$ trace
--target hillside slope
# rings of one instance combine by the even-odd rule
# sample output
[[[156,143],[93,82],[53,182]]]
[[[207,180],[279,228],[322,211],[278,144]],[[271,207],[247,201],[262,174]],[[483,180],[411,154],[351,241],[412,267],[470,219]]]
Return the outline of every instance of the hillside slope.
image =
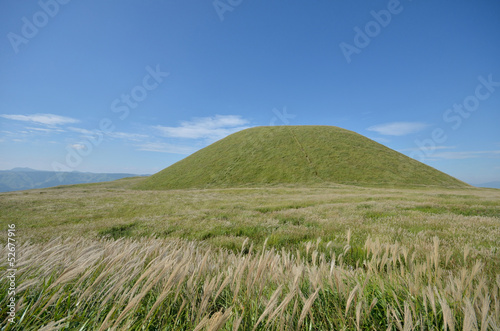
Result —
[[[222,187],[283,183],[320,183],[325,182],[345,184],[372,185],[394,185],[398,186],[419,185],[465,187],[469,185],[354,132],[331,126],[279,126],[277,127],[255,127],[235,133],[200,150],[143,181],[137,188],[144,189],[168,189]]]

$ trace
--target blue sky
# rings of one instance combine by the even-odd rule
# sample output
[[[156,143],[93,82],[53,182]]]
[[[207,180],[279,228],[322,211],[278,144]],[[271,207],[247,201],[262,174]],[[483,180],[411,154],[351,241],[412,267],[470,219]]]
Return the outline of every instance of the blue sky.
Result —
[[[0,169],[19,167],[53,170],[105,172],[154,173],[229,134],[248,127],[266,125],[334,125],[357,132],[467,182],[474,183],[500,180],[500,1],[395,1],[273,1],[227,0],[141,1],[53,0],[29,1],[5,0],[0,3],[0,157]]]

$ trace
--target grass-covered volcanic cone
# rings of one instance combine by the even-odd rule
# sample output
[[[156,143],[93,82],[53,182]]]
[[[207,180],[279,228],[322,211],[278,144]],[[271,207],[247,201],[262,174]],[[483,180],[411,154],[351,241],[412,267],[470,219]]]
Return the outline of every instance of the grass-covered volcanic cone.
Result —
[[[332,183],[364,185],[387,185],[402,186],[423,185],[453,187],[467,187],[468,185],[454,178],[354,132],[331,126],[273,126],[251,128],[235,133],[204,148],[148,178],[140,184],[139,189],[172,189],[252,186],[266,184],[299,184]]]

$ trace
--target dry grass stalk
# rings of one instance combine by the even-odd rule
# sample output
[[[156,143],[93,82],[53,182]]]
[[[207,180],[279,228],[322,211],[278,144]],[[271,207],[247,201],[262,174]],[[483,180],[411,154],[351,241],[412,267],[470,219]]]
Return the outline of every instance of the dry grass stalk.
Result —
[[[280,285],[274,292],[270,298],[263,312],[255,324],[253,330],[255,330],[262,321],[273,309],[276,305],[278,300],[279,295],[280,295],[282,290],[282,286]]]
[[[320,289],[318,288],[306,301],[304,304],[303,308],[298,321],[297,327],[298,331],[300,329],[305,318],[309,312],[315,300],[318,295]]]
[[[77,306],[70,314],[94,309],[99,322],[93,325],[96,329],[121,328],[136,325],[134,313],[147,306],[145,321],[159,319],[159,307],[173,308],[170,322],[181,323],[188,321],[197,327],[204,328],[240,325],[250,311],[248,303],[257,306],[265,302],[265,308],[257,317],[256,327],[266,320],[265,328],[286,329],[303,325],[308,313],[312,324],[317,321],[318,311],[314,304],[322,288],[335,296],[331,299],[342,308],[332,310],[338,320],[358,329],[369,323],[374,307],[385,309],[387,323],[399,329],[406,329],[424,325],[426,315],[443,316],[445,329],[451,330],[456,328],[489,330],[497,328],[500,314],[499,290],[500,276],[488,278],[484,275],[484,263],[477,261],[454,271],[446,270],[439,262],[439,240],[434,240],[428,262],[399,244],[387,245],[368,238],[364,245],[369,255],[360,268],[352,268],[333,254],[334,260],[329,261],[322,252],[321,242],[311,243],[308,253],[311,259],[297,257],[286,251],[266,250],[260,253],[235,254],[225,251],[210,251],[188,242],[145,239],[141,241],[123,240],[114,241],[68,240],[51,241],[50,243],[25,245],[23,253],[29,262],[19,268],[18,289],[22,298],[18,305],[19,313],[28,316],[47,316],[57,309],[58,302],[73,303]],[[367,297],[373,288],[386,294],[384,301],[393,308],[381,307],[377,297]],[[45,257],[58,267],[47,274]],[[219,314],[206,314],[217,305]],[[80,247],[85,247],[83,256],[78,254]],[[49,246],[54,244],[63,254]],[[22,293],[39,293],[29,297]],[[225,308],[218,307],[219,302],[224,302]],[[288,291],[280,302],[285,287]],[[237,306],[238,315],[231,317]],[[143,300],[150,293],[152,299]]]
[[[352,302],[353,301],[357,291],[358,291],[359,287],[359,284],[357,284],[350,293],[348,298],[347,300],[345,312],[345,316],[347,316],[348,312]]]

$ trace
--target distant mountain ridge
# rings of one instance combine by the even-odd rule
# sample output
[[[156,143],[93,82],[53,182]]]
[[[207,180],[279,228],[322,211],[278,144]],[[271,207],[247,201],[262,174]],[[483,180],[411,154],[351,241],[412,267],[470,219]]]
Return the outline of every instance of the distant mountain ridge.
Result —
[[[66,185],[111,181],[128,177],[136,177],[142,175],[123,173],[106,173],[70,172],[60,172],[37,170],[29,168],[15,168],[10,170],[0,170],[0,192],[4,192],[46,188],[55,186]]]

